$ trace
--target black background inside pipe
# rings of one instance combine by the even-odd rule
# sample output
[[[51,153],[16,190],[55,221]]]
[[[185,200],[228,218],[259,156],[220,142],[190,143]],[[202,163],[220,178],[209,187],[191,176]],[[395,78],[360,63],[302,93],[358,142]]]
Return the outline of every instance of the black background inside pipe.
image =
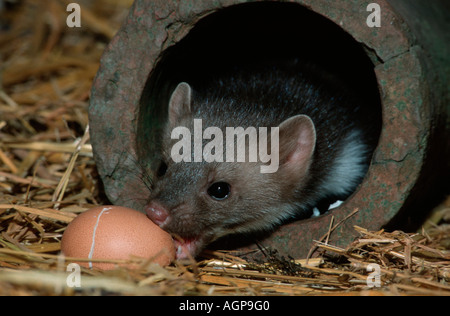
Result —
[[[233,6],[211,14],[199,21],[184,39],[165,51],[147,81],[140,101],[138,132],[138,145],[141,162],[148,162],[152,160],[157,144],[159,130],[166,120],[168,103],[171,93],[178,83],[185,81],[197,88],[222,73],[257,61],[298,59],[319,65],[335,76],[339,77],[341,81],[359,93],[372,104],[378,104],[380,109],[378,118],[381,126],[381,108],[377,82],[373,69],[374,65],[360,44],[338,26],[324,17],[296,3],[261,2]]]

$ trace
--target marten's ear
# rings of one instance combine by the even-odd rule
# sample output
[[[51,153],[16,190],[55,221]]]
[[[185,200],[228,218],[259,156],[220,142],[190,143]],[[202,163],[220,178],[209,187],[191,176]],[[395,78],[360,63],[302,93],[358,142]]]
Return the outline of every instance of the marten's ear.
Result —
[[[316,132],[314,124],[308,116],[304,115],[297,115],[286,120],[279,126],[280,130],[279,131],[280,145],[279,150],[280,154],[279,156],[281,168],[287,169],[297,173],[306,172],[309,168],[315,148],[316,142]]]
[[[191,112],[191,105],[192,89],[188,83],[182,82],[176,88],[172,94],[169,103],[169,107],[168,118],[170,126],[175,127],[178,123],[182,117],[189,115]]]

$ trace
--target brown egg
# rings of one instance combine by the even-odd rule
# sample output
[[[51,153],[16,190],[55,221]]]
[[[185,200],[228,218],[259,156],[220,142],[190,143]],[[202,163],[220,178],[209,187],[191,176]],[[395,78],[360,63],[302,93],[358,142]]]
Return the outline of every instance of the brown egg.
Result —
[[[62,237],[61,250],[65,256],[74,258],[99,259],[130,259],[131,256],[151,259],[162,266],[168,265],[175,257],[175,247],[171,236],[156,225],[144,214],[132,209],[118,206],[99,206],[91,209],[83,213],[70,223]],[[112,270],[117,266],[111,263],[79,262],[80,265],[91,268],[95,267],[104,270]]]

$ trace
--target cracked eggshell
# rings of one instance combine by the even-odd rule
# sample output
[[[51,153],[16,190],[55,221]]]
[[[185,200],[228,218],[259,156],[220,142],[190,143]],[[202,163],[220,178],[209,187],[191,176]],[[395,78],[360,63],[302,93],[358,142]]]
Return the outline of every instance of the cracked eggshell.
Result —
[[[149,259],[163,266],[170,264],[175,258],[175,249],[172,237],[156,225],[144,214],[132,209],[118,206],[99,206],[91,209],[81,214],[70,223],[63,235],[61,245],[62,253],[67,257],[83,259],[97,259],[126,260],[132,257],[139,257]],[[77,262],[82,266],[90,268],[96,268],[104,270],[111,270],[117,267],[115,263],[93,262]]]

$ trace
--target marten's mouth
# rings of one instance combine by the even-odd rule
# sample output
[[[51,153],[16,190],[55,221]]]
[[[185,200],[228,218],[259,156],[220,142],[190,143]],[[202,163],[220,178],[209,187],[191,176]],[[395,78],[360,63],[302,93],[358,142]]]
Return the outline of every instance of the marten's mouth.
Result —
[[[174,236],[174,241],[176,249],[176,259],[178,260],[189,259],[195,257],[202,249],[204,244],[201,237],[199,236],[197,237],[183,238],[176,236],[175,238]]]

